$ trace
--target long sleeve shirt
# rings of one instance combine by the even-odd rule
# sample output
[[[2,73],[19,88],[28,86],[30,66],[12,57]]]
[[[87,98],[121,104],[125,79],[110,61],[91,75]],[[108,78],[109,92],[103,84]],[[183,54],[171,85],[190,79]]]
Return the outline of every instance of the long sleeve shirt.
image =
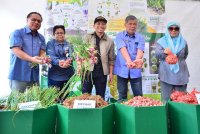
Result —
[[[66,60],[67,58],[66,54],[66,50],[65,50],[68,46],[69,53],[71,53],[70,50],[72,50],[70,45],[66,41],[62,44],[59,44],[55,39],[52,40],[47,43],[47,50],[46,48],[47,56],[48,54],[51,58],[52,62],[52,66],[49,70],[48,77],[53,80],[58,81],[64,81],[70,79],[70,78],[74,73],[73,67],[71,66],[70,66],[67,68],[61,68],[59,65],[59,60]]]
[[[160,80],[169,84],[176,85],[184,85],[188,83],[189,81],[189,73],[187,65],[185,61],[188,55],[188,47],[187,44],[185,48],[184,48],[179,52],[177,54],[179,66],[179,71],[177,73],[173,73],[170,69],[170,65],[167,63],[166,63],[165,59],[167,55],[164,52],[164,48],[160,46],[162,45],[157,44],[156,47],[156,56],[159,60],[159,73],[158,75]]]

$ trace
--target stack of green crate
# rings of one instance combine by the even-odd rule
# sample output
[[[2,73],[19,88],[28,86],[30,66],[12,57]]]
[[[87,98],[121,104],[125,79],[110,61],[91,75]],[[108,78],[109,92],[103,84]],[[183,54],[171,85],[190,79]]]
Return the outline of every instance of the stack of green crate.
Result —
[[[55,106],[52,106],[45,109],[28,110],[20,111],[0,111],[0,134],[55,134],[56,116],[57,108],[56,104]]]
[[[166,134],[168,133],[167,124],[167,117],[166,106],[161,106],[141,107],[135,107],[122,104],[118,103],[115,103],[115,134]]]
[[[64,106],[60,105],[58,105],[58,112],[56,133],[59,134],[113,134],[114,118],[114,104],[111,104],[107,106],[102,108],[88,109],[69,109]]]
[[[168,111],[169,111],[170,124],[170,128],[171,134],[200,134],[200,105],[189,104],[176,102],[171,102],[171,101],[168,103],[169,107]]]

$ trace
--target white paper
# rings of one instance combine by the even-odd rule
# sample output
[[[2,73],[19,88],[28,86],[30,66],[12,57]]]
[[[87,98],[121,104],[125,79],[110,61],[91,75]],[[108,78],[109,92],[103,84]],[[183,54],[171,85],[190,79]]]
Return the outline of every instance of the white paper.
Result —
[[[74,103],[73,108],[81,108],[79,109],[88,108],[95,108],[96,103],[95,100],[75,100]]]
[[[198,102],[199,105],[200,103],[200,94],[195,94]]]
[[[33,110],[37,108],[41,107],[41,105],[40,101],[30,101],[32,102],[20,103],[18,105],[19,109],[22,110]]]

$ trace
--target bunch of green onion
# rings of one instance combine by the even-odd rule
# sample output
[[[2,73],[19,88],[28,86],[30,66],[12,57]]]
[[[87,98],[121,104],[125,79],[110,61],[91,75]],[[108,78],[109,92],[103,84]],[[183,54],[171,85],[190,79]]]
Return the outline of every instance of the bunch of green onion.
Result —
[[[29,88],[23,93],[22,93],[17,90],[13,90],[8,97],[6,104],[4,109],[7,110],[11,110],[16,111],[14,110],[19,110],[18,105],[20,103],[22,103],[34,101],[40,101],[41,105],[42,106],[37,108],[46,108],[46,107],[54,105],[56,103],[56,99],[60,96],[60,93],[58,89],[54,87],[50,87],[45,89],[42,89],[38,86],[34,86],[36,85],[33,86]]]

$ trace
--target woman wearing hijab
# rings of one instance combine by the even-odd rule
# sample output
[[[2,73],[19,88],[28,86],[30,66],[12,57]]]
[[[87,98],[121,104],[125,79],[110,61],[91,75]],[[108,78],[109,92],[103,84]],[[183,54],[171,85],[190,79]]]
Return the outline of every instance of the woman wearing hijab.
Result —
[[[189,73],[187,65],[185,61],[188,55],[188,48],[187,43],[180,33],[180,27],[179,23],[175,22],[169,22],[167,26],[167,30],[164,36],[157,41],[156,52],[156,56],[159,60],[159,77],[161,84],[161,93],[162,101],[166,102],[167,101],[168,101],[173,90],[175,90],[186,91],[187,85],[189,81]]]

